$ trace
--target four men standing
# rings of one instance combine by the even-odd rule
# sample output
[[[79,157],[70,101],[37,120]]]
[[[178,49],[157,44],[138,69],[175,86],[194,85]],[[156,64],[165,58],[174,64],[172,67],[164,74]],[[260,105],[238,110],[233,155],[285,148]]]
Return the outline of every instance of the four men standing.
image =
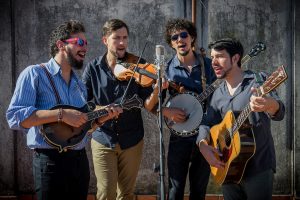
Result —
[[[111,19],[106,22],[102,29],[102,41],[106,48],[106,53],[90,62],[83,71],[83,84],[71,69],[81,69],[87,50],[87,42],[84,34],[85,30],[80,22],[72,20],[61,25],[52,32],[50,40],[52,57],[47,64],[29,66],[20,74],[14,94],[7,112],[7,119],[11,128],[24,130],[27,134],[27,145],[34,150],[33,168],[36,191],[39,199],[57,199],[59,194],[72,199],[85,199],[88,191],[89,179],[89,167],[84,147],[88,139],[89,133],[79,144],[65,152],[59,153],[50,144],[46,142],[41,133],[41,125],[48,123],[63,123],[73,127],[81,127],[90,120],[87,113],[72,109],[61,109],[48,110],[57,104],[65,104],[81,107],[88,101],[92,101],[97,105],[105,106],[107,115],[99,118],[92,122],[92,127],[97,128],[92,135],[91,143],[94,168],[97,181],[97,199],[133,199],[136,179],[142,157],[144,130],[140,108],[122,109],[123,98],[130,98],[137,94],[138,98],[142,99],[147,110],[153,112],[158,96],[158,89],[156,83],[153,87],[142,87],[133,80],[127,89],[129,81],[119,80],[114,71],[118,64],[137,63],[138,57],[127,52],[129,33],[129,28],[124,22],[118,19]],[[223,185],[223,192],[226,199],[266,199],[272,197],[272,182],[275,169],[275,154],[274,145],[270,131],[270,119],[281,120],[284,115],[284,105],[275,94],[269,97],[256,97],[252,93],[251,87],[255,85],[252,72],[243,72],[240,67],[240,61],[243,54],[243,49],[241,44],[233,39],[224,39],[211,44],[212,68],[211,60],[195,51],[195,45],[197,37],[196,27],[190,22],[182,19],[169,20],[166,26],[165,37],[166,41],[176,52],[174,56],[167,64],[166,73],[167,80],[183,86],[185,90],[199,94],[203,92],[206,86],[212,83],[216,78],[225,79],[222,85],[207,102],[207,113],[199,130],[199,135],[186,138],[181,138],[171,134],[168,155],[169,188],[168,193],[168,199],[183,199],[186,177],[189,172],[190,190],[190,199],[204,199],[210,171],[209,165],[223,168],[224,164],[215,158],[214,153],[221,153],[209,146],[209,128],[213,125],[218,123],[229,109],[239,112],[249,100],[254,115],[254,133],[258,143],[257,153],[247,167],[245,179],[242,184]],[[180,108],[164,107],[162,114],[176,123],[181,123],[188,119],[187,113]],[[258,181],[265,189],[261,196],[251,194],[257,187]],[[163,89],[168,88],[170,96],[178,92],[165,83]],[[256,175],[253,179],[247,179],[248,175]],[[142,64],[145,60],[141,59]]]

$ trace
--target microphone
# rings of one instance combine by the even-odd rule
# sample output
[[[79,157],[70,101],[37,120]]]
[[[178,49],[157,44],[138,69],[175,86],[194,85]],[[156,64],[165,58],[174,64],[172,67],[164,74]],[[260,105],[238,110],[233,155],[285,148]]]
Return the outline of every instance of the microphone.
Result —
[[[155,54],[156,52],[156,64],[157,70],[161,71],[161,73],[164,66],[165,62],[164,56],[165,52],[164,46],[160,45],[156,45]]]

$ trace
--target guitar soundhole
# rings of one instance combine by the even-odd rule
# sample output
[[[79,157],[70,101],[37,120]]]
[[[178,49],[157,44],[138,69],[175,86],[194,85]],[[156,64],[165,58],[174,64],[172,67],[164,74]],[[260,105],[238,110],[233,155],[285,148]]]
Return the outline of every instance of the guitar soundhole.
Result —
[[[231,151],[231,147],[230,149],[224,148],[222,152],[222,156],[221,161],[226,162],[227,162],[230,157]]]
[[[224,139],[224,134],[223,136],[218,138],[217,141],[217,145],[218,143],[217,147],[219,152],[223,154],[220,156],[219,157],[222,162],[227,162],[229,160],[231,153],[231,148],[228,148],[229,145],[230,147],[230,143],[231,139],[225,137]]]

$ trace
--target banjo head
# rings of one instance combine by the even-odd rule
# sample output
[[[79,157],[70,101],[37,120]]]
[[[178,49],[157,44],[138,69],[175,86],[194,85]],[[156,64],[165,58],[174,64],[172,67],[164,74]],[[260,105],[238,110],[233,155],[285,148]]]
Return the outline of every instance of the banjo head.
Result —
[[[183,109],[186,113],[187,115],[187,119],[185,122],[181,123],[177,123],[173,121],[166,118],[164,118],[165,121],[167,126],[172,132],[174,134],[179,136],[186,137],[192,136],[198,133],[198,127],[199,127],[202,120],[203,114],[203,110],[201,102],[197,99],[198,95],[194,93],[190,92],[185,92],[187,93],[179,93],[173,96],[167,101],[166,106],[167,107],[175,107]]]

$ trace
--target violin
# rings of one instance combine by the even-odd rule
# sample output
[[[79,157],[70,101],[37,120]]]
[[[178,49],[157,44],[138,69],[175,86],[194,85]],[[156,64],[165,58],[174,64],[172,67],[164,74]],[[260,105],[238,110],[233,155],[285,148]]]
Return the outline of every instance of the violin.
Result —
[[[135,65],[138,59],[139,58],[131,54],[128,54],[126,60],[117,62],[117,63],[114,69],[114,74],[117,79],[121,81],[129,80],[132,76],[134,78],[137,83],[143,87],[148,87],[152,85],[157,80],[156,69],[155,65],[148,63]],[[137,67],[136,71],[135,67]]]
[[[159,77],[155,74],[157,73],[157,69],[155,65],[150,63],[140,64],[139,63],[135,72],[134,71],[137,62],[139,58],[131,54],[128,54],[126,59],[124,60],[126,61],[118,61],[114,69],[114,74],[117,79],[121,81],[129,80],[132,76],[134,76],[133,77],[137,83],[143,87],[148,87],[152,85],[158,78]],[[174,82],[169,80],[169,85],[180,93],[182,93],[186,91],[184,87],[180,83],[179,85]]]

